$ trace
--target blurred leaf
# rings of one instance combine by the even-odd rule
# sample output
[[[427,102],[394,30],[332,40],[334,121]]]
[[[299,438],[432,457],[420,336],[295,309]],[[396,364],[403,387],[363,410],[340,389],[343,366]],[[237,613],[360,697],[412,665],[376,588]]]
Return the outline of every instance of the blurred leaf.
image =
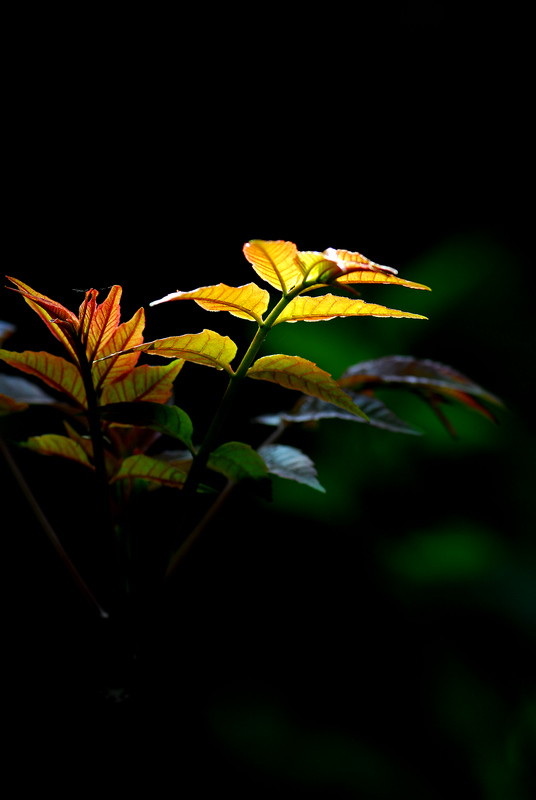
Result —
[[[129,478],[142,478],[166,486],[177,488],[181,488],[185,481],[188,473],[179,469],[161,460],[140,454],[127,457],[122,463],[120,469],[114,476],[110,482],[114,483],[119,480]]]
[[[47,434],[30,438],[25,442],[20,445],[43,455],[57,455],[77,462],[94,470],[93,466],[89,461],[88,457],[84,449],[75,441],[71,438],[57,434]]]
[[[246,258],[260,277],[278,290],[286,293],[303,279],[304,275],[297,257],[297,246],[291,242],[277,241],[252,240],[244,245],[243,251]]]
[[[173,383],[185,362],[180,358],[168,364],[155,366],[145,365],[135,367],[122,379],[104,387],[101,397],[101,405],[113,403],[140,401],[159,403],[164,403],[170,398],[173,388]]]
[[[26,351],[19,353],[4,350],[0,350],[0,358],[12,366],[24,372],[37,376],[54,389],[68,395],[73,400],[81,407],[86,408],[86,396],[81,375],[77,367],[63,358],[44,352],[36,352]]]
[[[180,336],[168,337],[139,345],[122,351],[113,356],[130,354],[134,352],[145,352],[151,355],[161,356],[167,358],[178,358],[232,372],[230,364],[236,354],[237,348],[234,342],[227,336],[222,336],[216,332],[204,329],[200,334],[188,334]]]
[[[176,406],[170,406],[157,402],[118,402],[99,407],[99,415],[102,419],[124,425],[144,427],[166,434],[183,442],[189,449],[193,450],[191,438],[193,431],[192,423],[186,412]]]
[[[14,413],[20,412],[25,410],[29,407],[27,403],[18,401],[11,397],[0,393],[0,416],[5,416],[9,414]]]
[[[318,367],[314,363],[300,357],[277,354],[263,357],[257,360],[249,370],[247,375],[252,378],[277,383],[287,388],[304,392],[304,393],[332,403],[366,419],[366,415],[337,384],[329,374]]]
[[[5,321],[0,320],[0,345],[16,331],[16,326],[12,324]]]
[[[41,388],[30,381],[22,377],[0,374],[0,392],[27,407],[28,404],[55,404],[56,400],[50,395],[43,391]]]
[[[325,493],[325,489],[319,482],[317,478],[317,472],[311,459],[300,450],[290,446],[278,444],[269,444],[260,447],[257,451],[265,463],[269,472],[283,478],[293,480],[306,485],[321,492]]]
[[[260,455],[249,445],[240,442],[229,442],[220,446],[209,455],[208,467],[223,474],[230,480],[237,482],[246,478],[258,479],[267,477],[267,467]]]
[[[278,317],[275,324],[282,322],[308,321],[309,322],[330,320],[336,317],[363,316],[390,317],[403,317],[419,319],[427,319],[420,315],[386,308],[386,307],[362,301],[340,297],[330,294],[317,297],[298,296],[290,302]]]
[[[204,309],[210,311],[227,311],[235,316],[249,320],[253,319],[260,323],[262,319],[262,315],[268,307],[270,297],[267,291],[252,283],[239,287],[230,287],[221,283],[214,286],[203,287],[189,292],[177,292],[170,294],[159,300],[151,302],[151,306],[166,302],[180,300],[193,300]]]

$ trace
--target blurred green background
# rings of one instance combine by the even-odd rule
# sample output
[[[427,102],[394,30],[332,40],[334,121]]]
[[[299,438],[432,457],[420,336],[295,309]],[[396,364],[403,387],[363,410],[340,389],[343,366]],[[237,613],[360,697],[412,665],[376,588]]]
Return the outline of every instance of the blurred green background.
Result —
[[[123,285],[123,320],[143,305],[147,313],[146,340],[209,328],[232,337],[243,351],[254,329],[244,321],[179,303],[148,309],[148,303],[171,292],[223,281],[236,286],[256,279],[240,250],[250,238],[292,239],[300,249],[348,248],[397,269],[402,277],[431,286],[432,293],[387,286],[363,289],[362,299],[425,315],[429,321],[372,318],[279,326],[268,341],[268,351],[303,355],[337,377],[350,364],[389,354],[412,355],[448,363],[504,400],[498,426],[456,405],[446,410],[460,436],[453,442],[427,407],[412,395],[383,393],[396,413],[422,430],[423,436],[404,436],[338,420],[321,422],[315,431],[294,427],[282,441],[299,447],[313,459],[326,494],[274,478],[272,503],[237,489],[190,557],[149,625],[153,631],[128,702],[113,704],[99,693],[106,643],[115,640],[91,619],[2,464],[9,677],[5,690],[13,700],[13,763],[29,763],[40,753],[47,764],[39,779],[60,781],[66,762],[89,784],[104,777],[122,790],[147,784],[153,794],[173,789],[193,797],[225,787],[244,797],[403,798],[529,800],[536,788],[536,556],[534,540],[533,299],[532,124],[529,118],[526,22],[509,12],[470,15],[443,3],[401,3],[389,14],[380,6],[358,22],[342,8],[300,17],[297,27],[272,11],[244,34],[243,19],[230,13],[169,25],[162,19],[109,21],[85,47],[79,31],[36,57],[42,27],[27,24],[13,63],[7,152],[6,272],[73,309],[82,297],[72,290]],[[75,559],[93,576],[91,494],[84,470],[16,450],[15,455],[40,503]],[[271,429],[249,423],[253,416],[292,406],[294,394],[250,380],[229,423],[226,438],[260,443]],[[190,413],[199,440],[226,384],[221,373],[187,364],[176,383],[176,403]],[[7,345],[18,351],[59,348],[37,317],[14,293],[0,292],[0,317],[19,328]],[[166,488],[136,507],[142,548],[156,548],[161,528],[175,525],[177,494]],[[2,426],[8,440],[61,429],[59,415],[35,408]],[[50,738],[51,719],[62,732]]]

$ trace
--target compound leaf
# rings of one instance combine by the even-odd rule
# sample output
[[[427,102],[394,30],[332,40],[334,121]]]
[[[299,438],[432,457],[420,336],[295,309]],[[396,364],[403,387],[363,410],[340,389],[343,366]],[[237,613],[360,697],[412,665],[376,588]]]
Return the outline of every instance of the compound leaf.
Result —
[[[257,451],[264,461],[269,472],[277,475],[283,478],[293,480],[325,493],[324,487],[318,482],[316,469],[311,459],[298,449],[290,446],[278,444],[268,444],[260,447]]]
[[[202,287],[190,292],[182,292],[178,291],[151,303],[151,306],[170,301],[187,300],[193,300],[205,310],[214,311],[227,311],[235,316],[250,320],[252,319],[260,323],[262,319],[262,315],[268,307],[270,297],[268,292],[253,283],[238,287],[231,287],[221,283],[213,286]]]
[[[334,404],[352,413],[367,419],[366,415],[361,410],[337,384],[330,375],[315,364],[301,357],[278,354],[263,357],[257,360],[246,374],[253,379],[265,380],[279,384],[287,388],[294,389]]]

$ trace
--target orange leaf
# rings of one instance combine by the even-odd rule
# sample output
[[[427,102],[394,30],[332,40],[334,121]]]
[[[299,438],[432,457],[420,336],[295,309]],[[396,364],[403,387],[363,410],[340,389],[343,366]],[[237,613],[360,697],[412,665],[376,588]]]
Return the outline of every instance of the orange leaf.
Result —
[[[273,241],[253,240],[243,246],[243,251],[245,256],[259,276],[275,288],[286,293],[302,280],[304,276],[297,257],[297,246],[291,242],[281,241]]]
[[[21,445],[44,455],[57,455],[77,462],[92,469],[95,469],[89,461],[85,451],[77,442],[70,438],[62,435],[54,434],[47,434],[40,436],[32,437]]]
[[[228,336],[224,337],[213,331],[205,329],[200,333],[165,338],[146,343],[123,351],[112,356],[127,354],[134,352],[145,352],[149,354],[169,358],[179,358],[232,372],[230,364],[236,354],[237,346]]]
[[[314,363],[300,357],[278,354],[264,357],[257,360],[247,373],[248,377],[277,383],[287,388],[297,390],[309,395],[334,404],[366,419],[367,417],[343,390],[339,387],[330,374],[317,367]]]
[[[355,300],[336,296],[329,294],[317,297],[312,297],[299,296],[290,302],[278,317],[275,324],[282,322],[308,321],[308,322],[329,320],[337,317],[360,316],[398,317],[425,319],[427,318],[419,315],[387,308],[383,306],[365,302],[361,300]]]
[[[124,379],[105,386],[101,398],[101,406],[111,403],[139,401],[165,403],[171,395],[173,387],[173,382],[184,364],[184,360],[178,359],[168,364],[153,366],[145,365],[139,366],[129,372]]]
[[[111,338],[100,349],[99,356],[100,360],[93,362],[92,367],[93,382],[97,390],[126,376],[136,365],[140,357],[140,352],[132,352],[127,356],[120,356],[110,357],[111,355],[143,343],[143,332],[145,324],[144,308],[140,308],[130,321],[120,324]]]
[[[120,300],[122,292],[122,287],[115,285],[111,287],[107,298],[103,303],[97,306],[95,311],[89,328],[87,340],[87,353],[88,359],[91,363],[97,355],[101,353],[106,344],[112,338],[118,327],[120,318]]]
[[[253,319],[260,323],[262,319],[262,315],[268,306],[270,297],[267,291],[252,283],[239,287],[230,287],[221,283],[218,285],[203,287],[190,292],[178,292],[170,294],[159,300],[152,302],[151,306],[166,302],[178,300],[194,300],[200,306],[206,310],[213,311],[227,311],[235,316],[246,319]]]
[[[81,375],[77,367],[63,358],[44,352],[36,352],[26,351],[19,353],[4,350],[0,350],[0,358],[12,366],[24,372],[37,376],[54,389],[66,394],[80,406],[86,409],[86,396]]]

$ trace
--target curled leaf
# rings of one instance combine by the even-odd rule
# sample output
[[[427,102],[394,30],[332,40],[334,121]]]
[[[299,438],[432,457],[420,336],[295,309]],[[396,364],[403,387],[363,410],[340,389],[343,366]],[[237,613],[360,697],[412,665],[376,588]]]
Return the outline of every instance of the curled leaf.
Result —
[[[165,302],[183,300],[193,300],[204,309],[210,311],[227,311],[233,315],[242,318],[257,321],[259,324],[262,320],[262,315],[268,307],[270,297],[268,292],[253,283],[238,287],[231,287],[221,283],[217,285],[204,287],[188,292],[177,291],[149,304],[153,306]]]
[[[283,478],[292,480],[309,486],[325,494],[325,488],[318,482],[316,469],[311,459],[298,449],[290,446],[278,444],[269,444],[260,447],[257,452],[263,459],[269,472],[277,475]]]
[[[260,380],[265,380],[279,384],[287,388],[293,389],[329,402],[345,409],[351,413],[362,417],[366,420],[366,416],[344,391],[339,387],[330,374],[319,368],[312,362],[300,357],[277,354],[263,357],[257,360],[249,370],[246,376]]]

